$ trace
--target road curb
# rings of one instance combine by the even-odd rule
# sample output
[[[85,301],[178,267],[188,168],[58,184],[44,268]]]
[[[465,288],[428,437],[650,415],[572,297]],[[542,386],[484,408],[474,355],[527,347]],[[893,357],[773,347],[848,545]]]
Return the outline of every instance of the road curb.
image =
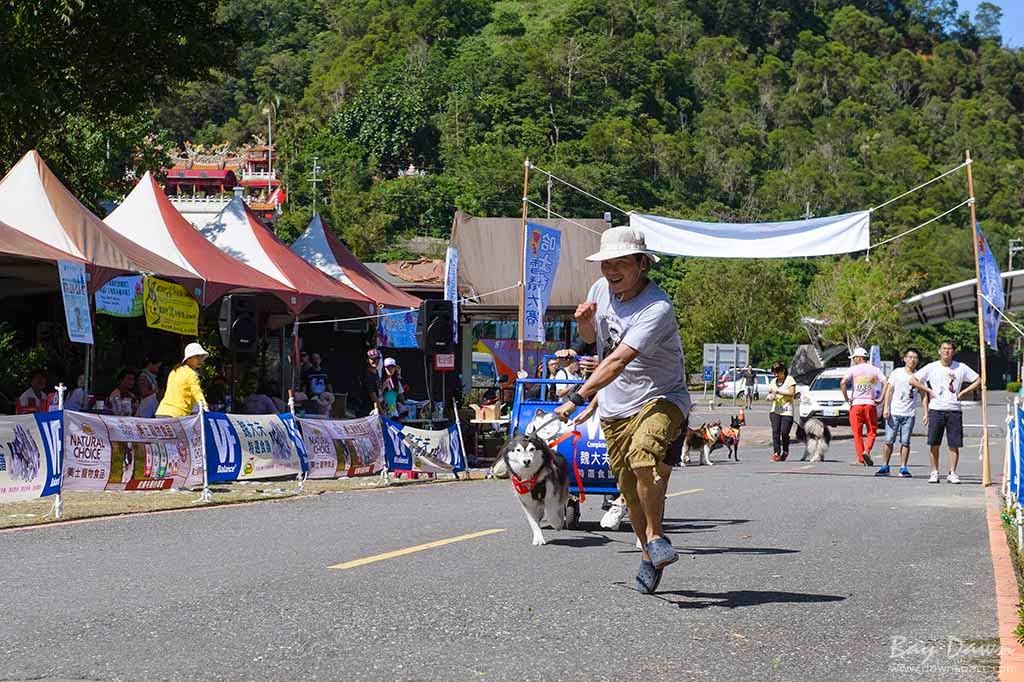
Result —
[[[1001,521],[998,488],[993,486],[986,489],[986,512],[995,583],[998,631],[1000,644],[999,682],[1024,682],[1024,649],[1018,643],[1014,633],[1019,621],[1016,613],[1020,607],[1020,596],[1016,576],[1004,530]]]

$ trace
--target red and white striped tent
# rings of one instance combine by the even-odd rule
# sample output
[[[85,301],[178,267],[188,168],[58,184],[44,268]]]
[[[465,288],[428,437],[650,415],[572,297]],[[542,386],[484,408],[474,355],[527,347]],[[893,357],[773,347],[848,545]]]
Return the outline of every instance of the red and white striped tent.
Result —
[[[377,276],[358,260],[332,232],[323,222],[319,214],[315,213],[306,230],[292,245],[291,249],[305,260],[326,274],[367,296],[379,305],[394,308],[418,308],[421,302],[419,298],[402,291]]]
[[[203,305],[209,305],[225,294],[234,291],[253,291],[270,293],[282,300],[292,312],[297,312],[299,292],[228,255],[212,244],[187,221],[170,202],[149,171],[125,199],[104,221],[110,227],[133,242],[166,258],[205,282]]]
[[[79,202],[51,171],[35,150],[27,153],[0,182],[0,220],[17,231],[86,263],[90,274],[89,289],[95,291],[116,275],[128,273],[147,273],[163,276],[181,283],[192,291],[202,287],[202,280],[193,273],[126,238],[108,226]]]
[[[359,292],[333,279],[307,263],[265,227],[237,195],[221,211],[216,218],[200,230],[203,236],[225,253],[257,270],[280,283],[297,291],[297,302],[293,310],[296,314],[316,300],[327,299],[352,302],[369,309],[374,302]]]

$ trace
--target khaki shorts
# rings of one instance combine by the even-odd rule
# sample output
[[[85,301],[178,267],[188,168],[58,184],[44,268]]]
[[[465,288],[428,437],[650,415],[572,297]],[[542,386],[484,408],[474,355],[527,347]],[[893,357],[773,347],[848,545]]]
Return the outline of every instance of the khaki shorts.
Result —
[[[606,438],[609,466],[616,479],[621,481],[623,474],[631,474],[632,470],[653,467],[663,461],[670,445],[679,437],[684,417],[679,407],[666,399],[658,399],[646,404],[635,416],[617,420],[602,420],[601,424]]]

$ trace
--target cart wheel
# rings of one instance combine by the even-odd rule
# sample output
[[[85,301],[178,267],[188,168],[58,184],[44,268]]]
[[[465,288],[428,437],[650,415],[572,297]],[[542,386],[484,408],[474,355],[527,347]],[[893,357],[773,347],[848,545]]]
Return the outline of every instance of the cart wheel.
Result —
[[[576,530],[579,528],[580,512],[578,501],[572,500],[566,505],[565,522],[565,527],[569,530]]]

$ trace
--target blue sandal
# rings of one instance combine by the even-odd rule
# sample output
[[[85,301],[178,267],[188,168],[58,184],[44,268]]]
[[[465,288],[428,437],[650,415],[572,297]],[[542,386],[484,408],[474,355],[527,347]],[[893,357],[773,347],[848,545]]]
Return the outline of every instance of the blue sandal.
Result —
[[[640,592],[647,594],[653,594],[657,588],[661,580],[663,573],[663,569],[656,569],[651,561],[642,560],[639,571],[635,579],[635,589]]]
[[[676,562],[679,558],[678,553],[667,539],[662,536],[646,544],[646,548],[651,562],[656,569],[662,569],[668,565]]]

